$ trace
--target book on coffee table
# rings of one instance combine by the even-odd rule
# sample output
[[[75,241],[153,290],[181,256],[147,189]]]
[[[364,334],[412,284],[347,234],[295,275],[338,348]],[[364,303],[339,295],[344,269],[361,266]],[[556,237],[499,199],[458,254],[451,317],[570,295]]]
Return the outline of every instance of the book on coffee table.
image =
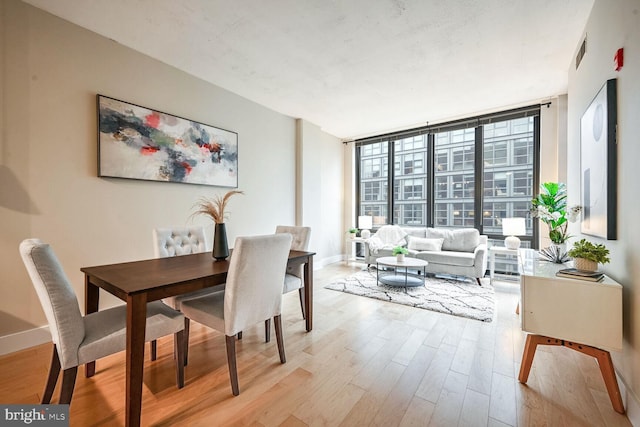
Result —
[[[601,282],[604,278],[604,274],[599,272],[595,272],[580,270],[573,268],[569,268],[567,269],[563,269],[556,272],[556,276],[560,277],[591,281],[596,282]]]

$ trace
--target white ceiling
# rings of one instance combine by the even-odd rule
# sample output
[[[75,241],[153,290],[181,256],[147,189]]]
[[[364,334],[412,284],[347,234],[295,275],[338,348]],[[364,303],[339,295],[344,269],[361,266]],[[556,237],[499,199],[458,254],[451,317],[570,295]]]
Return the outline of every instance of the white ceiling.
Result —
[[[348,139],[457,118],[539,101],[566,92],[568,73],[594,0],[182,0],[25,0],[33,5],[279,112],[314,123],[330,134]]]

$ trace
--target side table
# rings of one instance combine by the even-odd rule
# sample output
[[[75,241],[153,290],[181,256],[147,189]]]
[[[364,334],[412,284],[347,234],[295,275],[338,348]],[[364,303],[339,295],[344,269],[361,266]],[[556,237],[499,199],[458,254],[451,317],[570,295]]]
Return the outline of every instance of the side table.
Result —
[[[350,261],[355,262],[362,261],[364,260],[357,257],[356,246],[357,243],[366,244],[368,243],[368,239],[360,237],[356,237],[352,238],[347,236],[346,241],[349,251],[346,261],[347,265]]]
[[[490,283],[493,283],[495,272],[495,255],[497,254],[519,256],[519,249],[510,249],[503,246],[491,246],[489,249],[489,263],[490,279]]]

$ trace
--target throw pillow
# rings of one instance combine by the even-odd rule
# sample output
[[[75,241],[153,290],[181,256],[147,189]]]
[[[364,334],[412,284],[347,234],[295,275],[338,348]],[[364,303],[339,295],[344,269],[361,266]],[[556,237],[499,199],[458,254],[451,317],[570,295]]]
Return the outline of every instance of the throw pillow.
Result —
[[[441,251],[444,240],[443,238],[423,238],[415,237],[411,236],[408,246],[409,249],[419,251]]]

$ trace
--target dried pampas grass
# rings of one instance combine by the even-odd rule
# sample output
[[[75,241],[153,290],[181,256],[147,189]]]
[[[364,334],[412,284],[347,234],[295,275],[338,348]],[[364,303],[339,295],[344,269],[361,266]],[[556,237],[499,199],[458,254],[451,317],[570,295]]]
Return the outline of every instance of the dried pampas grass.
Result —
[[[218,195],[210,199],[204,197],[196,204],[197,209],[194,213],[194,215],[200,214],[208,216],[217,224],[225,223],[225,209],[228,202],[231,197],[236,194],[244,194],[244,191],[233,190],[226,193],[224,196]]]

